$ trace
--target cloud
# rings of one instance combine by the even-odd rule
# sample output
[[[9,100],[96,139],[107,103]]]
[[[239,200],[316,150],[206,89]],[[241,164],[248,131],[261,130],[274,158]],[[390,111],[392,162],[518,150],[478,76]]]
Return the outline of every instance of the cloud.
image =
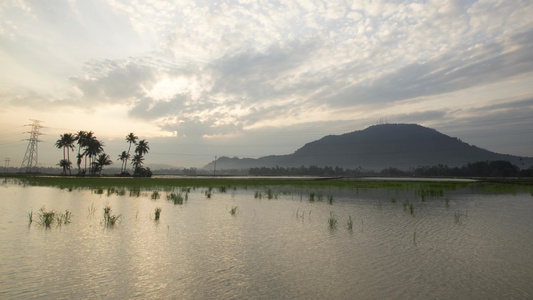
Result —
[[[362,83],[347,87],[341,92],[331,97],[328,102],[334,105],[349,106],[355,102],[372,103],[389,103],[414,98],[448,93],[480,85],[488,84],[526,73],[531,73],[533,69],[533,55],[529,46],[533,41],[533,31],[529,31],[511,37],[503,43],[495,43],[479,47],[475,47],[466,50],[449,53],[423,63],[413,63],[381,76],[370,83]]]
[[[529,1],[475,0],[381,1],[326,2],[315,0],[265,3],[258,1],[137,1],[107,0],[96,2],[60,1],[53,7],[38,3],[11,0],[0,3],[0,63],[7,69],[0,77],[0,101],[13,109],[37,112],[73,109],[90,112],[95,122],[105,122],[105,111],[111,109],[121,113],[121,120],[157,127],[162,135],[174,134],[188,141],[233,139],[235,143],[249,135],[282,134],[293,130],[302,133],[300,141],[315,135],[303,135],[305,131],[339,134],[372,124],[383,117],[395,122],[420,123],[452,130],[454,124],[480,124],[488,128],[502,124],[513,124],[501,128],[532,125],[525,119],[520,123],[505,121],[503,116],[522,115],[531,111],[528,102],[519,94],[532,94],[533,78],[533,24],[529,21],[533,8]],[[492,103],[498,100],[505,99],[504,103]],[[258,141],[248,136],[247,141]]]

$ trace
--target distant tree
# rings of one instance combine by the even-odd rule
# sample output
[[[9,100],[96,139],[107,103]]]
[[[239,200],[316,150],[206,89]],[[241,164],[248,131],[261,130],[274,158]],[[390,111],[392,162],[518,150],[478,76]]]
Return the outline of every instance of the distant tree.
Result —
[[[141,140],[141,142],[140,140],[136,146],[135,150],[135,154],[136,153],[142,156],[143,156],[148,153],[148,152],[150,149],[147,142],[145,140]]]
[[[95,161],[98,155],[103,152],[103,146],[104,146],[103,142],[99,141],[96,137],[92,136],[88,141],[84,152],[85,156],[89,158],[89,165],[93,166],[93,164]]]
[[[75,140],[77,141],[78,147],[77,161],[78,171],[78,175],[82,174],[81,165],[82,162],[85,157],[85,162],[86,160],[86,148],[87,148],[90,141],[93,137],[94,133],[92,131],[86,132],[88,131],[78,131],[75,136]],[[86,168],[86,162],[85,164],[85,170]],[[82,149],[84,149],[83,153]]]
[[[132,164],[134,168],[134,173],[137,174],[142,167],[144,160],[143,156],[139,154],[135,154],[132,159]]]
[[[91,173],[95,175],[98,174],[98,176],[101,176],[101,174],[103,167],[112,164],[112,159],[111,161],[110,156],[104,153],[102,153],[92,162],[92,166]]]
[[[125,151],[124,151],[119,155],[119,158],[117,159],[122,161],[121,168],[121,174],[124,173],[125,173],[126,167],[126,163],[129,157],[129,154]]]
[[[74,149],[75,147],[74,145],[75,139],[74,135],[71,133],[66,133],[62,135],[60,135],[60,139],[56,140],[55,146],[60,149],[62,148],[63,150],[63,160],[70,163],[70,151]],[[64,175],[66,175],[66,169],[64,169]],[[70,175],[70,166],[68,169]]]
[[[72,163],[69,161],[65,159],[63,159],[57,164],[62,168],[63,168],[62,174],[65,175],[66,175],[66,171],[68,170],[70,171]]]
[[[124,169],[125,170],[121,171],[125,173],[127,169],[127,162],[130,156],[130,152],[132,144],[136,144],[137,140],[138,140],[138,136],[137,136],[132,132],[133,133],[129,133],[126,137],[126,141],[130,144],[129,145],[127,152],[127,157],[125,158],[124,165]]]

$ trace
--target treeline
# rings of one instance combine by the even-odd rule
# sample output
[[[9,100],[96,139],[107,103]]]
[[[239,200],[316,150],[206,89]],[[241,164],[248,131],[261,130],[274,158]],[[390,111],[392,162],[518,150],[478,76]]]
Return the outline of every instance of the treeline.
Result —
[[[63,157],[58,164],[62,169],[62,175],[72,175],[72,163],[70,157],[70,152],[77,150],[76,163],[78,171],[76,176],[83,176],[87,175],[94,176],[101,176],[103,168],[113,163],[109,155],[104,152],[104,143],[96,138],[92,131],[80,131],[75,134],[71,133],[61,134],[59,139],[55,143],[56,147],[63,150]],[[127,164],[130,157],[134,172],[133,176],[142,177],[151,177],[152,173],[149,168],[143,168],[144,156],[150,149],[146,140],[141,140],[133,133],[129,133],[125,139],[128,144],[128,150],[121,153],[117,159],[122,161],[120,172],[120,176],[129,176]],[[131,158],[130,151],[133,144],[135,155]]]
[[[316,176],[331,177],[340,176],[347,177],[370,176],[388,176],[395,177],[404,176],[427,177],[533,177],[533,168],[521,170],[516,166],[507,161],[479,161],[481,162],[470,163],[461,167],[448,167],[447,165],[427,166],[422,166],[406,171],[395,168],[387,168],[378,172],[374,171],[364,170],[360,168],[356,169],[345,169],[341,167],[325,167],[311,166],[307,167],[303,166],[299,167],[285,168],[277,166],[273,168],[262,167],[249,169],[249,175],[258,176]]]

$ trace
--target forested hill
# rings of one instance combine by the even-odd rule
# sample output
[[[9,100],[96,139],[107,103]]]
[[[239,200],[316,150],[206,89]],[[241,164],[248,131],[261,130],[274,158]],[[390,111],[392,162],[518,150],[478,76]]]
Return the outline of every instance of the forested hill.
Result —
[[[456,138],[445,135],[435,130],[415,124],[382,124],[369,127],[363,130],[353,132],[340,135],[329,135],[305,145],[292,154],[286,155],[268,156],[257,159],[245,159],[222,157],[217,160],[217,169],[246,169],[254,167],[272,167],[329,166],[333,167],[337,166],[348,169],[380,170],[391,167],[405,170],[416,167],[423,166],[446,165],[450,167],[459,167],[468,163],[499,160],[508,161],[521,168],[526,168],[533,165],[533,157],[521,157],[496,153],[467,144]],[[214,167],[212,162],[204,167],[210,169]]]

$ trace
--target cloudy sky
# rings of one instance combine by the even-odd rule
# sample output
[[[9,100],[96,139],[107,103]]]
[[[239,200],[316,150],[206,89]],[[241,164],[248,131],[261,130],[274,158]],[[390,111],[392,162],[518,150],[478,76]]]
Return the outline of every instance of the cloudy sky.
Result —
[[[428,0],[412,1],[390,0],[319,1],[307,0],[285,1],[241,0],[216,1],[36,0],[2,0],[0,6],[0,159],[10,158],[10,166],[20,166],[26,150],[30,119],[44,121],[38,158],[40,166],[55,166],[63,154],[53,146],[61,133],[90,130],[106,144],[105,150],[114,160],[128,145],[123,139],[130,131],[148,141],[151,149],[146,164],[165,164],[184,167],[201,167],[218,156],[258,157],[271,154],[290,154],[306,143],[330,134],[340,134],[363,129],[382,121],[393,123],[418,123],[491,151],[533,157],[533,2],[529,0]]]

